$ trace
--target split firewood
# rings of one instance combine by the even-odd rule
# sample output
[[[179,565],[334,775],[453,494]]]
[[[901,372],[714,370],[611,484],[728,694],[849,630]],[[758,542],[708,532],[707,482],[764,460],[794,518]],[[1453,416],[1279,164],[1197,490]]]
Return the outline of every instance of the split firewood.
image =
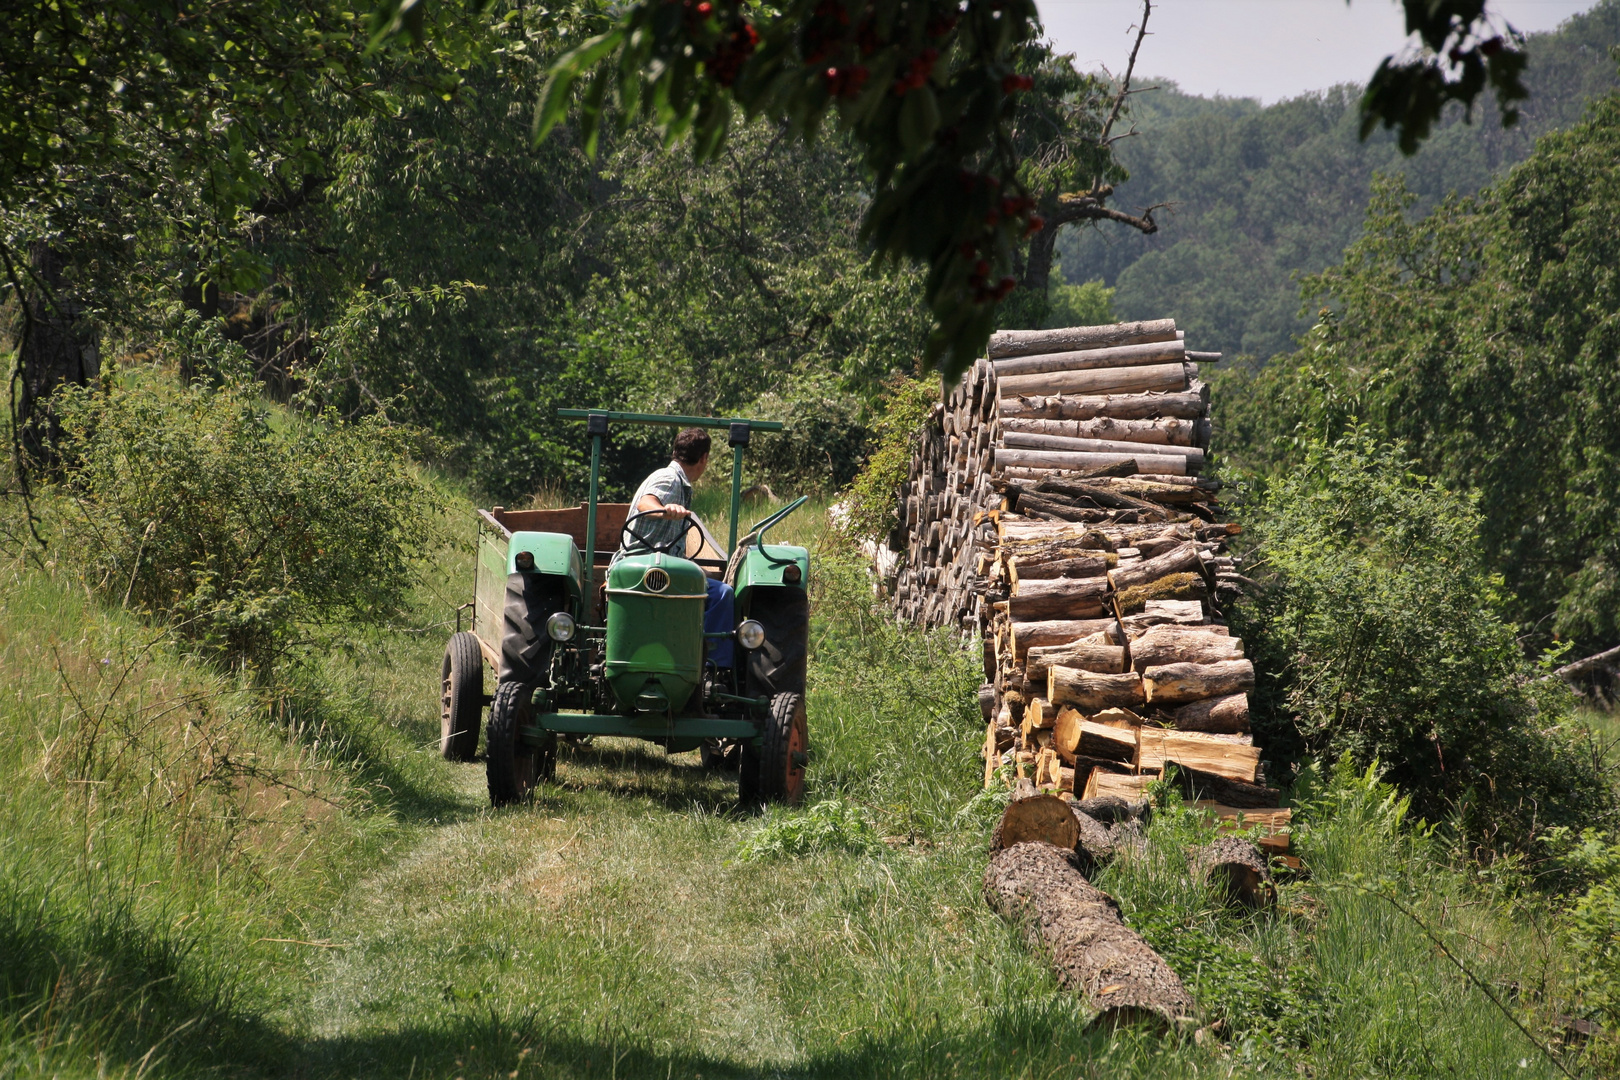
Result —
[[[1232,660],[1208,664],[1182,663],[1150,667],[1140,674],[1146,701],[1151,704],[1180,704],[1252,690],[1254,686],[1254,668],[1251,660]],[[1049,692],[1048,699],[1057,702],[1057,698]]]
[[[1123,673],[1125,669],[1125,648],[1118,646],[1083,641],[1064,645],[1038,647],[1031,649],[1026,660],[1025,677],[1030,683],[1040,684],[1046,681],[1048,668],[1054,665],[1101,673]]]
[[[1063,987],[1083,994],[1097,1014],[1096,1022],[1108,1024],[1147,1022],[1167,1029],[1192,1012],[1194,1002],[1179,979],[1145,941],[1122,923],[1114,900],[1090,884],[1076,867],[1073,851],[1035,840],[1010,846],[992,855],[984,877],[984,896],[994,911],[1022,925],[1032,946],[1048,956]]]
[[[1169,761],[1175,761],[1202,772],[1252,784],[1259,764],[1259,751],[1252,746],[1234,743],[1213,735],[1144,726],[1138,733],[1135,763],[1138,772],[1161,772]]]
[[[1246,809],[1276,808],[1280,800],[1280,791],[1254,782],[1233,776],[1229,773],[1210,769],[1195,760],[1188,760],[1177,754],[1170,754],[1161,763],[1161,768],[1168,772],[1167,780],[1178,787],[1187,802],[1211,801],[1227,806]]]
[[[1196,879],[1205,880],[1221,892],[1227,902],[1250,908],[1270,907],[1276,902],[1276,892],[1265,856],[1255,844],[1239,837],[1220,837],[1192,852],[1188,860],[1189,872]]]
[[[1094,673],[1061,666],[1051,666],[1048,671],[1047,699],[1057,705],[1069,704],[1085,712],[1094,712],[1113,707],[1126,707],[1139,706],[1145,702],[1142,676],[1134,672],[1119,674]]]
[[[1177,708],[1172,715],[1175,727],[1182,730],[1203,732],[1244,734],[1250,731],[1248,697],[1246,693],[1237,693],[1191,703]]]
[[[1215,663],[1244,658],[1243,643],[1241,639],[1204,632],[1199,628],[1168,625],[1152,628],[1130,644],[1131,666],[1139,672],[1147,668],[1179,663]]]

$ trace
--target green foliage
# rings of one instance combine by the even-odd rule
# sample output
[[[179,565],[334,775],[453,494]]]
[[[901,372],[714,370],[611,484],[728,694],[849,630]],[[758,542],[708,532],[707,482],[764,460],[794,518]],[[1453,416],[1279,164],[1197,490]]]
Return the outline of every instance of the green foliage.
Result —
[[[898,523],[897,492],[908,476],[916,435],[930,416],[937,401],[937,391],[931,382],[897,375],[888,383],[868,456],[848,491],[848,512],[844,525],[852,537],[883,541]]]
[[[1098,279],[1075,285],[1066,283],[1060,266],[1054,271],[1048,298],[1049,306],[1044,325],[1051,328],[1108,324],[1119,321],[1113,307],[1114,290]]]
[[[772,809],[759,829],[744,840],[738,847],[738,858],[746,862],[773,858],[796,857],[838,851],[864,854],[882,850],[883,846],[865,812],[858,806],[836,799],[828,799],[816,803],[803,813]]]
[[[176,387],[162,380],[137,378],[102,392],[68,392],[59,405],[64,433],[58,449],[66,464],[58,488],[62,498],[60,556],[75,565],[89,586],[112,602],[143,611],[225,665],[251,665],[265,675],[307,626],[339,620],[374,621],[398,610],[413,586],[413,562],[425,539],[429,500],[406,455],[412,444],[407,434],[371,419],[351,426],[334,418],[276,426],[251,385]]]
[[[1583,1008],[1612,1032],[1620,1023],[1620,836],[1600,829],[1559,827],[1548,831],[1546,842],[1553,869],[1565,883],[1573,882],[1572,899],[1564,926],[1572,976]]]
[[[1317,756],[1386,763],[1389,776],[1432,821],[1455,812],[1466,835],[1478,842],[1522,844],[1545,824],[1574,822],[1613,812],[1614,795],[1568,728],[1568,692],[1523,660],[1511,623],[1505,622],[1502,583],[1487,568],[1478,538],[1480,519],[1472,501],[1414,473],[1403,453],[1358,434],[1333,445],[1312,444],[1299,468],[1273,481],[1258,514],[1262,563],[1274,582],[1252,619],[1270,649],[1286,660],[1286,706],[1307,749]]]
[[[1620,417],[1611,406],[1617,389],[1614,356],[1620,344],[1620,196],[1611,162],[1620,154],[1620,93],[1595,102],[1582,124],[1542,139],[1532,157],[1478,198],[1451,200],[1424,219],[1407,218],[1413,199],[1397,180],[1377,187],[1363,237],[1347,251],[1343,264],[1307,282],[1307,295],[1325,306],[1301,351],[1252,377],[1229,378],[1216,390],[1240,458],[1279,469],[1300,460],[1304,437],[1332,436],[1358,422],[1409,447],[1422,469],[1455,489],[1477,492],[1487,564],[1502,574],[1519,606],[1513,613],[1542,647],[1552,632],[1592,652],[1620,637]]]
[[[1475,193],[1531,154],[1537,137],[1579,122],[1585,103],[1616,88],[1616,70],[1607,52],[1620,38],[1620,2],[1601,0],[1551,33],[1530,35],[1525,81],[1532,95],[1518,105],[1521,121],[1503,129],[1491,104],[1465,124],[1460,107],[1448,109],[1416,156],[1403,156],[1394,133],[1379,132],[1359,140],[1361,86],[1338,87],[1263,106],[1251,99],[1207,98],[1185,94],[1151,68],[1151,51],[1144,49],[1145,76],[1135,81],[1160,88],[1131,96],[1127,117],[1140,134],[1117,144],[1114,153],[1131,178],[1116,201],[1131,208],[1171,203],[1175,214],[1161,214],[1159,232],[1149,236],[1107,226],[1064,230],[1058,245],[1070,282],[1099,278],[1118,290],[1115,304],[1122,319],[1175,317],[1195,349],[1221,350],[1230,362],[1244,355],[1258,362],[1295,350],[1294,338],[1310,327],[1316,308],[1300,313],[1298,276],[1336,265],[1357,236],[1374,174],[1403,175],[1425,213],[1453,193]],[[1218,440],[1224,453],[1236,450],[1229,421]],[[1225,409],[1240,393],[1216,392],[1216,408]]]

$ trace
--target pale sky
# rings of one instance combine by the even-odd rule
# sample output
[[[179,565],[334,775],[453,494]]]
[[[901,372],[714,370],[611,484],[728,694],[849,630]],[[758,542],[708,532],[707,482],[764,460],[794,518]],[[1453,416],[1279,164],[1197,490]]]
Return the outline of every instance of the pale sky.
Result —
[[[1402,8],[1391,0],[1259,0],[1156,0],[1137,64],[1137,74],[1175,79],[1186,93],[1258,98],[1267,103],[1345,82],[1366,82],[1384,56],[1400,50],[1404,43]],[[1074,53],[1079,69],[1122,72],[1142,9],[1141,0],[1036,0],[1047,32],[1061,52]],[[1571,15],[1590,9],[1595,0],[1493,0],[1488,9],[1523,32],[1551,30]]]

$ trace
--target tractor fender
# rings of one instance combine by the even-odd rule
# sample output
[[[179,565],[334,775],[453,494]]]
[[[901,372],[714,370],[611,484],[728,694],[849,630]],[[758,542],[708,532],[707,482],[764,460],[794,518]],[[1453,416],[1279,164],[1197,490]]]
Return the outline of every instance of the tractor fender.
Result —
[[[565,578],[570,599],[576,600],[583,595],[583,559],[571,535],[562,533],[520,531],[512,533],[508,544],[506,569],[508,576],[522,572],[517,563],[519,554],[527,552],[534,559],[531,573]]]
[[[749,592],[756,587],[778,587],[805,591],[809,585],[810,561],[807,549],[792,545],[767,544],[746,548],[737,567],[733,585],[739,600],[745,604]]]

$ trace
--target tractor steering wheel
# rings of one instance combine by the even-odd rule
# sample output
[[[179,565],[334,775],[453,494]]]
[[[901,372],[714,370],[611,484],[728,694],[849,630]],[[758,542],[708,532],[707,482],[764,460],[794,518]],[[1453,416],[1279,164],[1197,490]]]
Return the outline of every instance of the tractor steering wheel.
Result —
[[[632,539],[649,551],[661,554],[679,552],[684,552],[686,536],[693,528],[699,528],[698,520],[689,513],[682,518],[682,528],[668,541],[661,545],[653,541],[631,526],[640,519],[649,517],[664,520],[662,509],[635,513],[627,518],[621,530],[620,547],[627,549],[631,546],[626,537]]]

